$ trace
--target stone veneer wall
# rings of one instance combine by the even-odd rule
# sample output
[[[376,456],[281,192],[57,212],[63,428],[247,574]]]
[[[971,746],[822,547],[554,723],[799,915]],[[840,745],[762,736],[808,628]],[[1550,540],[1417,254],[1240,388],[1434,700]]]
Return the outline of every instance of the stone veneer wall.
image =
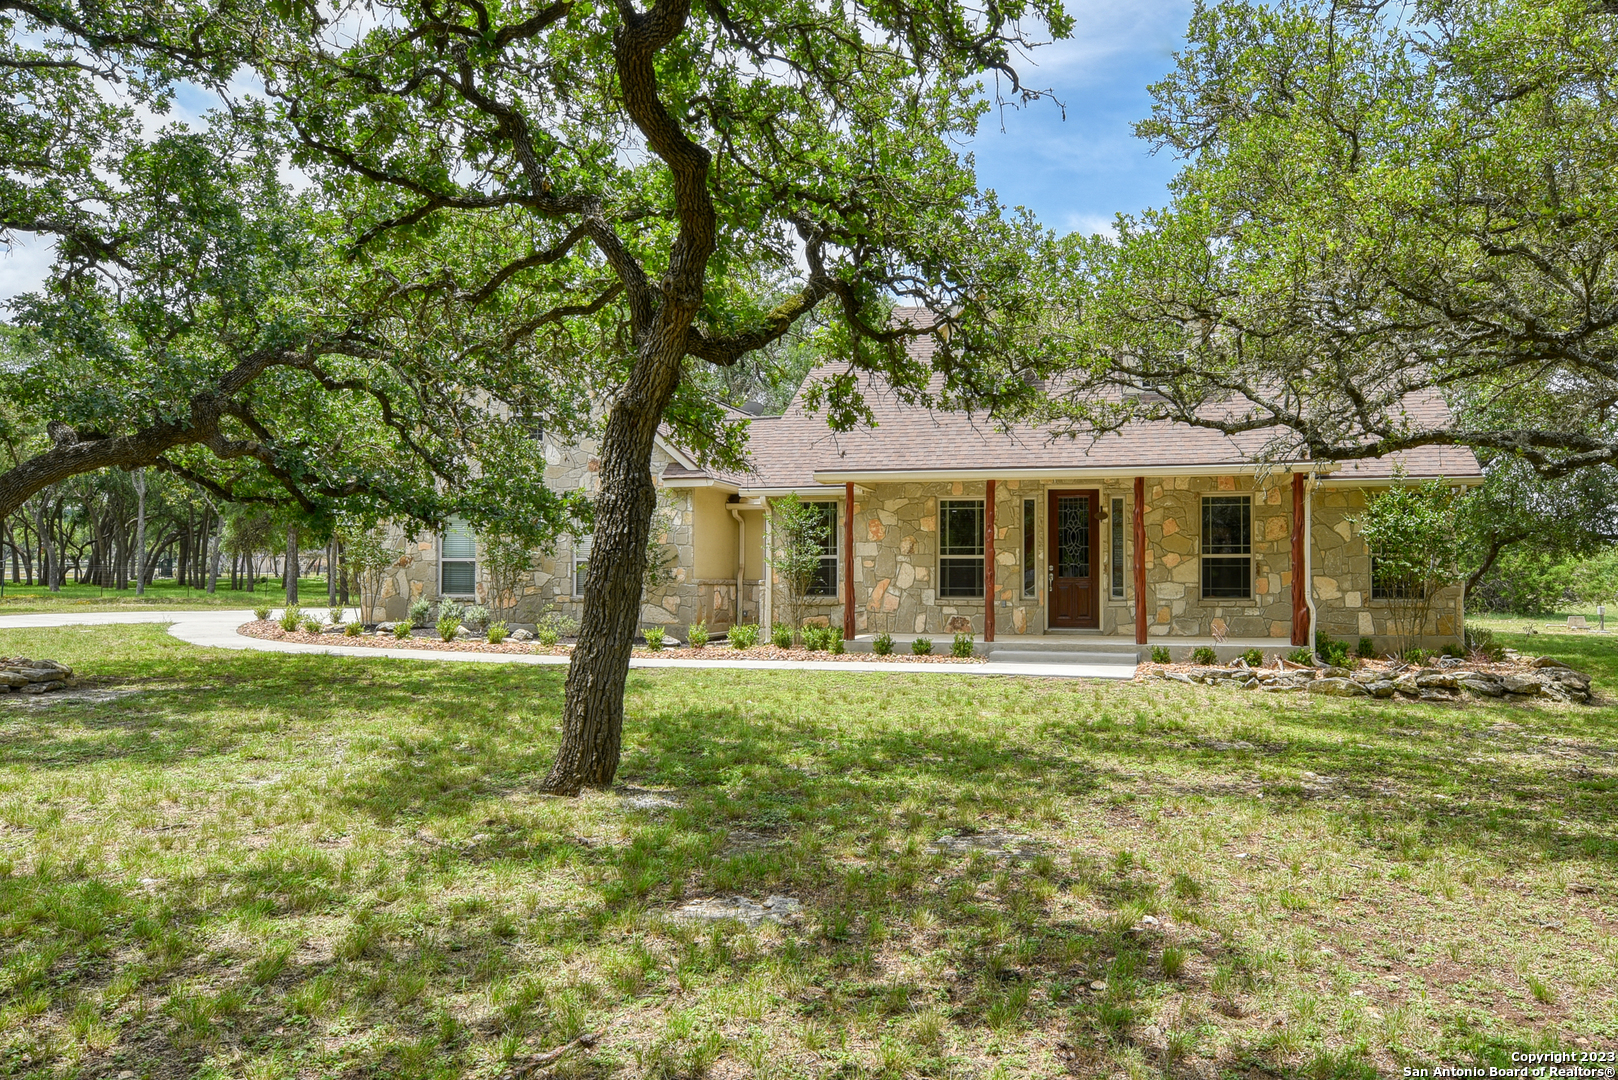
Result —
[[[694,580],[693,503],[690,489],[668,489],[660,495],[672,518],[672,526],[661,539],[675,554],[674,581],[647,596],[641,610],[644,624],[684,628],[697,619],[707,619],[711,628],[722,629],[730,624],[736,589],[735,579]],[[430,535],[408,537],[397,525],[389,528],[387,542],[399,551],[399,557],[385,577],[378,607],[369,617],[381,621],[405,618],[410,602],[421,596],[438,600],[438,536]],[[573,538],[562,537],[553,552],[536,557],[533,571],[524,579],[514,621],[532,624],[552,610],[575,619],[582,615],[582,597],[574,595],[572,567],[578,544]],[[570,448],[546,442],[546,484],[558,491],[583,489],[594,495],[598,485],[600,464],[594,440],[587,439]],[[476,602],[488,605],[490,586],[480,560],[476,584]],[[671,458],[658,446],[653,453],[653,476],[659,476]],[[759,582],[744,582],[756,611]]]
[[[1354,642],[1361,636],[1373,637],[1379,652],[1394,648],[1387,604],[1371,599],[1371,561],[1368,547],[1360,537],[1355,520],[1366,507],[1365,489],[1321,487],[1314,492],[1312,532],[1314,545],[1312,572],[1319,628],[1333,637]],[[1463,591],[1459,586],[1443,590],[1434,599],[1422,645],[1432,649],[1455,642],[1462,632],[1464,621]]]

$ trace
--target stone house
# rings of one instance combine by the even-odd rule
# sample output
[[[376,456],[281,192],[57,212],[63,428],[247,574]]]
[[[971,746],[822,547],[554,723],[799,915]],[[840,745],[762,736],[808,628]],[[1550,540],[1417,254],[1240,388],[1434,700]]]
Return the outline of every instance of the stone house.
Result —
[[[810,601],[811,621],[840,624],[851,641],[885,632],[900,638],[969,632],[983,641],[1062,639],[1127,646],[1214,643],[1279,651],[1311,641],[1313,627],[1352,641],[1364,635],[1390,646],[1389,608],[1373,579],[1372,556],[1354,526],[1368,492],[1391,481],[1399,465],[1412,480],[1439,477],[1463,486],[1481,483],[1481,469],[1469,450],[1434,446],[1388,458],[1336,463],[1255,461],[1265,434],[1241,438],[1164,422],[1137,424],[1094,440],[1058,438],[1031,426],[1002,432],[979,418],[906,406],[875,381],[864,388],[876,425],[837,434],[796,398],[782,415],[750,419],[751,471],[735,474],[703,467],[665,440],[657,442],[653,468],[671,526],[662,537],[674,553],[674,582],[644,599],[642,621],[680,634],[696,619],[719,631],[737,621],[772,624],[783,612],[779,582],[766,589],[770,502],[791,493],[820,507],[826,523],[823,566]],[[488,597],[471,535],[453,526],[445,535],[409,542],[384,591],[385,615],[400,618],[408,595]],[[531,622],[545,610],[579,613],[589,538],[576,538],[536,562],[517,619]],[[589,440],[574,446],[547,446],[547,484],[593,489],[598,463]],[[1425,644],[1454,642],[1462,629],[1463,602],[1458,587],[1434,598]],[[1418,423],[1443,417],[1445,404],[1435,397],[1408,406]]]

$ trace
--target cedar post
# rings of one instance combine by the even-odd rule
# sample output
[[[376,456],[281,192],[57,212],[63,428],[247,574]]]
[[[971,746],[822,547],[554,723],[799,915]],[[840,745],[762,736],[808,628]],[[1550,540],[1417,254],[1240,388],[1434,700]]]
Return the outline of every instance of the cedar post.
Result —
[[[844,640],[852,640],[856,635],[854,573],[854,532],[853,528],[854,508],[854,483],[848,482],[845,489],[844,552]]]
[[[996,482],[992,478],[986,481],[985,506],[985,601],[984,642],[993,642],[995,633],[995,497]]]
[[[1144,518],[1145,487],[1143,477],[1136,477],[1134,483],[1133,532],[1133,569],[1135,600],[1136,643],[1144,645],[1147,641],[1147,609],[1145,560],[1146,544]]]
[[[1291,556],[1292,568],[1292,626],[1291,645],[1304,646],[1309,644],[1311,631],[1307,589],[1310,584],[1305,580],[1306,544],[1310,541],[1306,535],[1305,504],[1305,476],[1300,473],[1293,473],[1293,502]]]

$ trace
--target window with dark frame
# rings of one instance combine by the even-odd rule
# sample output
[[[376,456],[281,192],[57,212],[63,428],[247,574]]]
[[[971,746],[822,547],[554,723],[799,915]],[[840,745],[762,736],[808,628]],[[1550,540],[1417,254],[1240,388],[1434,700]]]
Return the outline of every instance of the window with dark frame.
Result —
[[[821,522],[818,532],[818,540],[821,553],[820,563],[806,595],[818,597],[836,597],[838,585],[838,504],[833,502],[807,504],[821,514]]]
[[[940,598],[982,598],[984,594],[984,504],[982,500],[940,500],[939,594]]]
[[[1252,582],[1251,535],[1251,503],[1248,495],[1236,496],[1204,496],[1202,503],[1202,537],[1201,598],[1206,599],[1247,599],[1251,597]]]
[[[1036,499],[1024,499],[1022,510],[1023,552],[1023,571],[1022,594],[1023,598],[1035,598],[1037,594],[1036,563]]]
[[[1395,600],[1418,599],[1422,597],[1424,590],[1421,582],[1413,580],[1411,575],[1403,575],[1390,571],[1380,564],[1379,558],[1373,553],[1371,560],[1372,583],[1371,600]]]
[[[1125,499],[1114,497],[1111,501],[1111,572],[1110,591],[1112,599],[1123,599],[1125,595],[1124,576],[1125,552],[1124,513]]]
[[[451,518],[440,540],[440,595],[454,597],[474,596],[476,591],[476,538],[465,518]]]

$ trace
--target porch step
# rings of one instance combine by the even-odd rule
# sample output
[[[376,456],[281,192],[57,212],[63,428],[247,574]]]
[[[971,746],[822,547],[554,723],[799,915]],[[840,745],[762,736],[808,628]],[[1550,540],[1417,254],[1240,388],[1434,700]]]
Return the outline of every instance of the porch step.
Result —
[[[1000,648],[991,646],[985,655],[991,663],[1123,666],[1133,667],[1138,661],[1138,654],[1132,645],[1128,651],[1119,650],[1077,649],[1070,647],[1066,649],[1031,649],[1019,646]]]

